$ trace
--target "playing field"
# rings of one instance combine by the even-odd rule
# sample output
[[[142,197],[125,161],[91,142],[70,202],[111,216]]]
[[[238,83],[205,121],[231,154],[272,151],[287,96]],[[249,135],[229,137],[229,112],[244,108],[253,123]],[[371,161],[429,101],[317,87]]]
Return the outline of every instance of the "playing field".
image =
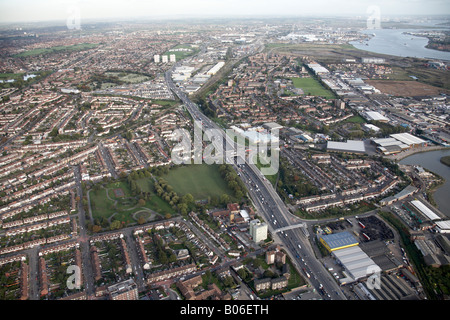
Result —
[[[315,79],[311,77],[307,78],[292,78],[293,83],[296,88],[301,88],[306,95],[320,96],[325,98],[328,99],[332,99],[334,98],[334,94],[330,91],[325,88]]]
[[[361,123],[359,124],[366,123],[366,121],[360,116],[358,115],[351,117],[345,120],[345,122],[356,123]]]
[[[97,189],[89,191],[92,213],[94,218],[108,218],[114,215],[115,219],[123,221],[127,224],[134,221],[132,217],[134,213],[143,211],[149,209],[163,216],[168,213],[172,214],[176,214],[175,210],[166,202],[152,192],[152,184],[150,179],[141,179],[137,182],[141,185],[145,185],[144,190],[152,193],[151,197],[147,200],[143,206],[138,205],[139,197],[134,197],[131,195],[131,191],[127,183],[123,181],[110,183]]]
[[[170,170],[168,174],[162,177],[173,187],[175,192],[181,196],[189,193],[197,200],[201,200],[206,199],[211,196],[215,196],[219,197],[224,194],[228,194],[231,198],[234,193],[230,190],[225,181],[221,176],[218,170],[218,165],[198,164],[193,165],[181,166]]]
[[[80,44],[64,46],[57,46],[49,48],[39,48],[26,51],[20,53],[14,56],[18,57],[22,57],[33,56],[50,53],[54,53],[60,51],[80,51],[94,48],[98,46],[98,44],[88,43],[82,43]]]

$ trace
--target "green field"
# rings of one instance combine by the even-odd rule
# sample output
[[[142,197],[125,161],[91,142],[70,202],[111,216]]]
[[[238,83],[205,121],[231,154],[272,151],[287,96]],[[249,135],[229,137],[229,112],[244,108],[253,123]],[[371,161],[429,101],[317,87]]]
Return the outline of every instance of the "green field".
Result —
[[[366,121],[360,116],[358,115],[351,117],[345,120],[345,122],[356,123],[361,123],[359,124],[366,123]]]
[[[197,165],[193,165],[181,166],[170,170],[168,174],[163,177],[178,195],[182,196],[189,193],[193,196],[195,200],[203,200],[209,198],[207,197],[215,196],[219,197],[224,194],[228,194],[233,199],[233,193],[227,185],[225,181],[221,176],[218,170],[218,165],[209,165],[205,164]]]
[[[24,57],[40,55],[44,54],[53,53],[60,51],[80,51],[94,48],[98,46],[98,44],[88,43],[83,43],[81,44],[65,46],[57,46],[49,48],[41,48],[25,51],[15,55],[15,57]]]
[[[291,78],[295,87],[297,88],[301,88],[307,96],[308,95],[319,96],[323,97],[327,99],[331,99],[335,98],[334,94],[329,90],[328,90],[321,85],[317,80],[311,77],[307,78]]]
[[[140,83],[147,81],[149,81],[151,78],[148,76],[136,73],[125,72],[121,72],[109,71],[104,73],[107,76],[111,76],[116,77],[121,81],[131,84]]]
[[[196,54],[199,50],[200,49],[196,48],[193,47],[189,44],[186,44],[182,45],[178,45],[164,53],[163,55],[166,55],[175,54],[176,58],[177,61],[181,60],[189,56]],[[170,51],[174,49],[189,49],[192,51]]]
[[[113,182],[108,184],[91,190],[89,195],[92,209],[93,218],[104,218],[108,219],[114,215],[114,219],[123,221],[127,224],[135,222],[134,215],[139,212],[146,212],[150,215],[151,212],[156,213],[163,217],[168,213],[172,215],[177,213],[175,211],[170,205],[153,193],[153,185],[150,179],[140,179],[136,182],[143,187],[144,191],[152,192],[150,199],[146,200],[145,205],[141,206],[138,203],[139,198],[132,196],[128,183],[124,182]],[[116,197],[113,190],[119,188],[124,192],[124,197]]]

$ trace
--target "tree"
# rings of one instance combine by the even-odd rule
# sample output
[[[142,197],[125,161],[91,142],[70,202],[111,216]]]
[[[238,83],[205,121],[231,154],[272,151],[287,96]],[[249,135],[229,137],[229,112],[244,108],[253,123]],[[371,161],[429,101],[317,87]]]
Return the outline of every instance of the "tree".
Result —
[[[102,230],[101,226],[97,225],[95,225],[92,227],[92,231],[93,233],[97,233],[101,231]]]
[[[139,198],[138,205],[142,207],[143,206],[147,203],[146,202],[144,199],[140,199]]]
[[[146,219],[141,215],[138,219],[138,224],[141,225],[145,223]]]
[[[177,207],[181,214],[186,215],[188,210],[188,205],[185,203],[179,203]]]
[[[189,193],[188,193],[182,197],[182,202],[189,205],[190,203],[194,202],[194,197]]]
[[[120,229],[121,225],[121,224],[120,220],[116,220],[112,222],[110,226],[110,229],[113,230]]]
[[[58,128],[54,127],[56,128],[53,128],[51,132],[49,134],[50,137],[56,137],[58,134]]]
[[[225,205],[230,202],[230,198],[228,194],[222,194],[220,198],[220,200],[221,204]]]

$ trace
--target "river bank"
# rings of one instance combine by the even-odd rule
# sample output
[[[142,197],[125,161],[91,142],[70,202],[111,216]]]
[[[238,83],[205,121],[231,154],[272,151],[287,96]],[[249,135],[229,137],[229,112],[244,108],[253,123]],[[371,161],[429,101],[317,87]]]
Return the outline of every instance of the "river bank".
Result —
[[[450,172],[449,167],[440,162],[440,159],[445,156],[450,156],[450,148],[439,149],[441,150],[429,150],[429,152],[418,152],[402,159],[398,164],[420,166],[440,177],[444,180],[442,184],[434,186],[429,190],[427,190],[436,204],[437,209],[450,218],[450,197],[448,196],[450,193]]]
[[[391,160],[400,161],[410,156],[415,154],[429,152],[433,151],[444,150],[446,149],[450,150],[450,147],[438,146],[427,146],[425,147],[419,147],[407,150],[394,155],[385,156],[384,158]]]

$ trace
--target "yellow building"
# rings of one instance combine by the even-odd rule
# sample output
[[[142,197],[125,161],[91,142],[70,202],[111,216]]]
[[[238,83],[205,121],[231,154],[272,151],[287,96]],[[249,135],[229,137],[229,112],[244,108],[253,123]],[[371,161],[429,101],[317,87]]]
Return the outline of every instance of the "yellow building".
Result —
[[[327,249],[330,252],[340,249],[346,248],[358,245],[359,243],[351,233],[344,231],[346,232],[341,232],[333,234],[325,235],[321,235],[319,236],[319,240]]]

